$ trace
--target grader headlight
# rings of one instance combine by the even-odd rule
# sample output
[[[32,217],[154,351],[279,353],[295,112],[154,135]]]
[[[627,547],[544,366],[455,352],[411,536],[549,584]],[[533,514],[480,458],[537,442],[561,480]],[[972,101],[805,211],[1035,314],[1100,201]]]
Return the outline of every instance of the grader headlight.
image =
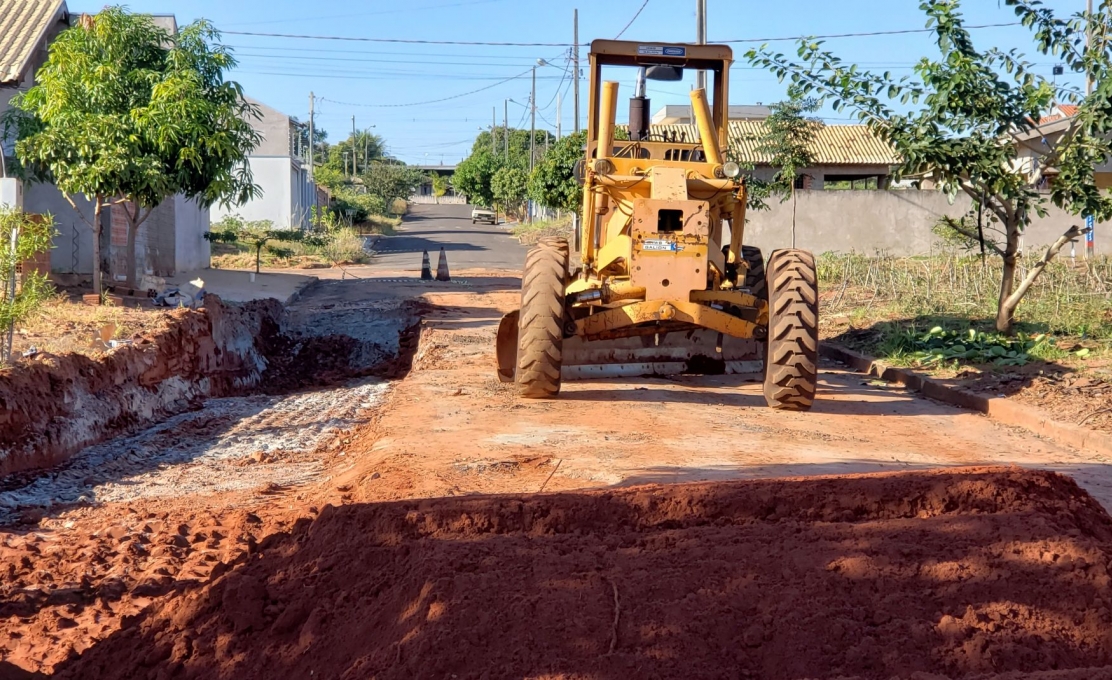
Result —
[[[610,160],[603,158],[594,161],[593,166],[594,171],[598,174],[605,175],[609,175],[615,172],[615,166]]]

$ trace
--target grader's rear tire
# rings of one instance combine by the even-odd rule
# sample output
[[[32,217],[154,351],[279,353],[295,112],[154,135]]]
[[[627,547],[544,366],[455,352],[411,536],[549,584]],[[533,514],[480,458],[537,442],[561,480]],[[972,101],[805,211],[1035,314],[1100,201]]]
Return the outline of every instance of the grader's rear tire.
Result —
[[[751,291],[758,299],[767,301],[768,297],[765,273],[765,265],[762,252],[759,248],[751,246],[742,246],[742,257],[748,266],[744,279],[743,286]]]
[[[767,270],[767,281],[769,300],[769,327],[764,386],[764,394],[768,405],[774,409],[801,411],[808,410],[813,404],[816,389],[818,354],[818,294],[815,262],[811,253],[801,250],[791,249],[774,251],[769,259]]]
[[[561,378],[565,291],[569,250],[566,239],[543,239],[527,255],[522,280],[522,297],[520,310],[518,356],[516,378],[521,396],[528,398],[554,398],[560,392]]]

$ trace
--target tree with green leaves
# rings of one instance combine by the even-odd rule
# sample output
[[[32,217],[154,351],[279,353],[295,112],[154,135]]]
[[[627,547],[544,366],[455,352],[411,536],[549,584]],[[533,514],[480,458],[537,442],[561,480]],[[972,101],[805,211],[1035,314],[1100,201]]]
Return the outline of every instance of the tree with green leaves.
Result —
[[[18,210],[0,208],[0,285],[3,289],[0,299],[0,364],[10,361],[12,345],[12,335],[15,325],[27,318],[49,297],[53,290],[44,273],[36,272],[19,272],[20,265],[53,247],[53,239],[56,233],[53,219],[50,215],[32,216]]]
[[[491,189],[495,206],[507,215],[511,215],[520,219],[525,215],[525,208],[528,195],[529,174],[521,168],[508,166],[500,168],[493,176],[491,182]]]
[[[315,238],[298,229],[274,229],[272,221],[266,220],[247,221],[238,215],[228,215],[216,225],[214,230],[207,232],[204,236],[207,241],[218,243],[247,243],[255,248],[256,262],[256,274],[261,271],[261,252],[272,241],[292,243]],[[270,246],[269,251],[279,257],[292,257],[292,251],[278,247]]]
[[[1037,0],[1003,0],[1032,33],[1035,51],[1064,64],[1067,71],[1096,83],[1091,95],[1061,86],[1037,74],[1019,52],[976,48],[960,12],[961,0],[927,0],[919,4],[933,30],[939,54],[919,60],[914,75],[897,79],[889,73],[873,73],[844,62],[817,41],[801,39],[795,59],[764,47],[748,52],[749,61],[791,81],[797,91],[830,103],[836,111],[851,110],[903,157],[895,176],[913,176],[932,180],[953,197],[962,192],[997,220],[1004,234],[1003,243],[992,248],[1004,263],[995,325],[1000,332],[1012,332],[1016,308],[1036,279],[1064,245],[1086,231],[1074,225],[1027,267],[1027,275],[1017,282],[1021,235],[1034,215],[1045,215],[1048,202],[1076,215],[1105,220],[1112,218],[1112,199],[1095,185],[1094,169],[1112,156],[1112,57],[1112,3],[1102,2],[1092,16],[1082,11],[1063,18]],[[1039,121],[1055,101],[1079,105],[1078,113],[1050,135]],[[1018,158],[1017,141],[1032,136],[1046,138],[1047,150],[1034,167]],[[1035,187],[1049,179],[1049,193],[1040,193]]]
[[[466,195],[471,203],[488,208],[494,207],[495,202],[491,182],[498,171],[504,167],[513,167],[529,172],[530,134],[528,130],[509,129],[507,138],[505,129],[496,129],[497,152],[492,151],[491,131],[481,132],[474,142],[470,156],[458,165],[452,179],[452,185],[458,193]],[[539,162],[546,146],[550,146],[556,140],[548,131],[535,130],[533,148]],[[503,140],[508,140],[508,156],[503,145]]]
[[[494,176],[501,167],[500,161],[491,155],[489,149],[482,151],[474,152],[457,166],[451,180],[452,186],[457,193],[465,195],[470,203],[486,208],[493,208],[495,201],[491,184]]]
[[[819,101],[812,97],[803,97],[792,91],[788,100],[770,105],[771,114],[763,121],[763,129],[756,140],[755,152],[769,157],[769,164],[777,170],[767,186],[770,193],[781,195],[781,203],[789,198],[792,202],[792,248],[796,247],[796,193],[800,170],[813,166],[815,162],[813,148],[815,136],[823,126],[821,119],[806,115],[817,111],[820,107]]]
[[[357,131],[346,139],[328,147],[326,166],[339,171],[345,171],[351,175],[357,176],[365,174],[372,165],[387,158],[386,145],[385,140],[379,135],[366,131]],[[345,163],[345,153],[348,157]]]
[[[529,195],[539,203],[551,209],[576,212],[582,208],[582,188],[575,176],[575,165],[585,157],[586,132],[579,132],[567,136],[555,143],[535,167],[529,183]]]
[[[449,182],[448,178],[436,172],[429,173],[432,187],[432,192],[437,205],[439,202],[439,198],[444,196],[446,194],[449,187]]]
[[[128,223],[128,282],[136,283],[135,233],[160,203],[179,193],[206,206],[218,202],[228,205],[243,203],[259,194],[247,163],[247,155],[262,139],[246,119],[258,113],[244,99],[239,85],[225,79],[225,73],[237,64],[210,23],[199,21],[172,35],[156,25],[149,16],[130,13],[119,7],[109,7],[61,33],[51,45],[48,61],[36,72],[37,85],[13,98],[6,127],[17,130],[16,152],[27,178],[52,180],[93,232],[94,291],[101,293],[100,260],[101,213],[107,204],[121,209]],[[92,217],[78,211],[74,197],[84,194],[94,204]]]
[[[367,166],[366,171],[360,176],[367,194],[380,198],[387,207],[396,199],[407,200],[425,180],[425,175],[418,169],[402,164],[379,162],[372,162]]]

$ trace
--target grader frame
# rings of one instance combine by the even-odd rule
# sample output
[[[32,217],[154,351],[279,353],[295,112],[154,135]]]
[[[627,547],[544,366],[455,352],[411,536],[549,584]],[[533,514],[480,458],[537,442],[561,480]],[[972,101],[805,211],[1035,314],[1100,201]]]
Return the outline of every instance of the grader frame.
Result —
[[[498,377],[516,382],[525,397],[556,397],[563,379],[694,372],[764,373],[765,398],[772,407],[799,410],[809,409],[814,399],[817,357],[817,286],[813,256],[802,250],[776,250],[766,264],[758,249],[743,245],[747,193],[739,166],[724,157],[728,136],[728,83],[732,52],[728,46],[598,40],[591,45],[589,105],[586,148],[579,168],[584,197],[574,239],[575,262],[571,263],[572,247],[565,239],[545,239],[528,253],[523,274],[521,308],[504,317],[498,331]],[[685,69],[706,71],[711,76],[713,97],[698,88],[690,93],[698,139],[677,139],[675,134],[654,132],[649,122],[645,78],[675,80]],[[615,139],[619,83],[602,80],[604,66],[638,68],[637,88],[630,102],[629,141]]]

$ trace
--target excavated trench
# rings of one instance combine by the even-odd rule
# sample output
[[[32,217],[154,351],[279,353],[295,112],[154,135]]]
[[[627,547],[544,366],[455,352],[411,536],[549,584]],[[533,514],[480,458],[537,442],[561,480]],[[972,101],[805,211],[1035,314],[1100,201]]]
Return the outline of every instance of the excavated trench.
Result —
[[[273,300],[230,306],[212,297],[202,311],[180,310],[168,330],[153,337],[141,338],[97,361],[79,355],[49,356],[0,377],[0,524],[35,521],[45,513],[80,505],[310,483],[321,475],[324,465],[313,453],[336,437],[362,423],[387,392],[390,380],[407,373],[416,345],[420,310],[415,303],[397,300],[345,309],[298,308],[287,310]]]

